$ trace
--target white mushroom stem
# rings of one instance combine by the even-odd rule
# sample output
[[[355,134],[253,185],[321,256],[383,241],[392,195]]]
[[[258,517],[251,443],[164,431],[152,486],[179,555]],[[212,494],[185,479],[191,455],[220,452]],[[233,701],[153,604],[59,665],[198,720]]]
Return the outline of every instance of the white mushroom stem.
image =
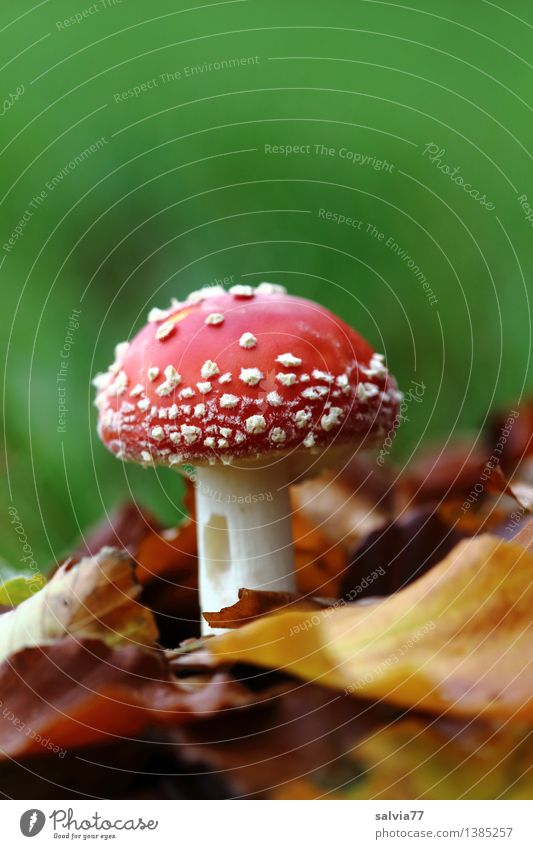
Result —
[[[237,467],[220,463],[215,465],[198,467],[195,474],[196,510],[199,562],[200,605],[202,611],[217,611],[236,602],[240,588],[286,591],[295,591],[294,556],[287,465],[281,461],[264,468],[252,467]],[[208,634],[213,632],[204,620],[202,624],[202,633]]]

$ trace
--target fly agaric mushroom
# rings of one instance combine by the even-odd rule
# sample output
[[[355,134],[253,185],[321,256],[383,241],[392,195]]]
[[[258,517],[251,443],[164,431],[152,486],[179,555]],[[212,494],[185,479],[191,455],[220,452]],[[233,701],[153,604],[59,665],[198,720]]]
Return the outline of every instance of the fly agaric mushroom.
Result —
[[[215,611],[236,601],[240,587],[294,592],[295,582],[289,483],[295,475],[314,473],[324,465],[338,464],[362,444],[371,445],[393,427],[402,396],[379,355],[357,333],[320,304],[286,294],[282,286],[263,283],[258,286],[208,287],[189,295],[184,302],[173,301],[169,310],[152,309],[147,324],[130,343],[120,343],[108,372],[96,378],[99,435],[107,448],[122,460],[194,470],[201,610]]]

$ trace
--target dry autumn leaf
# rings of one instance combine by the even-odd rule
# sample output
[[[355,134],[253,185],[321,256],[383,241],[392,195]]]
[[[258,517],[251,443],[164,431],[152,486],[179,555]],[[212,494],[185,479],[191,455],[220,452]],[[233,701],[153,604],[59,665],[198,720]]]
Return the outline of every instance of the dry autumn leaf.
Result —
[[[50,581],[40,590],[19,604],[15,609],[0,616],[0,661],[27,647],[50,644],[68,633],[79,638],[100,638],[110,645],[118,645],[131,641],[137,645],[152,646],[157,638],[157,630],[152,613],[135,601],[140,589],[134,578],[132,561],[126,553],[105,547],[94,557],[85,558],[77,563],[66,563],[57,570]]]
[[[235,628],[255,620],[268,613],[275,611],[285,611],[290,608],[292,610],[313,611],[322,609],[335,602],[322,599],[309,598],[292,593],[272,591],[265,591],[242,588],[239,592],[239,597],[236,603],[217,612],[204,612],[203,616],[212,628]]]
[[[209,649],[221,660],[238,660],[281,669],[297,676],[362,697],[440,713],[446,711],[460,715],[533,720],[532,632],[531,625],[533,557],[521,547],[488,535],[460,542],[439,565],[408,587],[381,602],[367,606],[357,605],[317,612],[271,615],[240,629],[212,639]]]
[[[125,773],[147,770],[146,793],[169,793],[166,758],[175,758],[171,793],[189,795],[193,773],[198,798],[220,798],[241,795],[275,799],[522,798],[532,796],[527,738],[531,718],[526,664],[530,653],[525,629],[531,602],[526,585],[531,563],[520,562],[493,537],[485,550],[473,540],[441,561],[458,537],[491,529],[525,548],[531,544],[533,521],[527,522],[528,475],[524,463],[510,481],[494,468],[480,496],[465,514],[461,506],[483,471],[484,458],[462,453],[455,466],[447,457],[428,475],[437,487],[425,487],[415,496],[423,505],[405,504],[403,485],[357,464],[340,479],[323,477],[293,491],[295,550],[299,591],[308,597],[244,590],[236,604],[212,615],[212,625],[242,628],[251,657],[239,650],[221,667],[217,639],[189,640],[177,650],[166,652],[153,647],[155,616],[162,644],[173,647],[198,633],[196,532],[191,488],[186,492],[190,517],[168,531],[136,503],[127,504],[85,537],[83,546],[54,576],[36,606],[45,613],[38,627],[30,605],[22,606],[26,584],[5,584],[11,604],[18,604],[17,639],[28,630],[31,648],[21,648],[0,664],[0,692],[4,694],[0,749],[42,775],[54,775],[54,750],[67,751],[58,777],[72,764],[73,787],[81,787],[77,762],[84,746],[93,745],[96,761],[109,747],[108,762],[114,764],[121,747],[129,746]],[[103,553],[74,565],[73,560],[118,542],[134,562],[146,611],[139,607],[130,559],[124,554],[97,579]],[[300,682],[280,673],[233,662],[243,659],[262,666],[275,666],[317,683]],[[383,603],[346,606],[346,600],[395,593]],[[344,596],[325,612],[310,595]],[[169,740],[172,754],[147,743],[154,734],[160,742]],[[145,643],[136,632],[145,614],[150,622]],[[107,779],[104,771],[90,792],[100,792]],[[421,708],[447,715],[428,718],[415,711]],[[164,775],[157,791],[153,771]]]
[[[254,699],[224,672],[217,672],[205,683],[192,687],[178,681],[172,676],[161,652],[132,645],[110,646],[100,640],[88,640],[66,636],[49,645],[23,649],[0,665],[0,690],[3,695],[0,718],[0,760],[10,757],[22,758],[32,754],[47,755],[103,742],[111,743],[137,737],[147,725],[178,725],[194,718],[204,717],[238,704],[247,704]]]
[[[257,701],[257,697],[224,670],[194,677],[189,673],[183,681],[169,662],[166,653],[156,646],[157,630],[152,613],[136,601],[140,587],[135,581],[132,561],[126,553],[105,547],[97,555],[60,567],[45,587],[0,617],[0,758],[56,754],[64,755],[67,749],[78,749],[91,744],[127,739],[141,732],[147,725],[179,724],[237,705],[245,707]]]
[[[165,728],[173,745],[172,751],[177,763],[175,772],[182,773],[189,767],[196,772],[207,769],[213,778],[223,779],[227,786],[228,795],[250,798],[269,798],[278,793],[284,798],[289,798],[288,788],[306,779],[318,786],[322,779],[331,787],[348,777],[355,779],[358,769],[354,761],[348,762],[346,756],[375,729],[394,717],[395,710],[378,706],[370,708],[354,699],[308,683],[292,683],[286,692],[274,696],[269,704],[243,711],[239,709],[229,711],[223,716],[213,716],[204,722]],[[259,681],[267,673],[259,672],[256,677]]]

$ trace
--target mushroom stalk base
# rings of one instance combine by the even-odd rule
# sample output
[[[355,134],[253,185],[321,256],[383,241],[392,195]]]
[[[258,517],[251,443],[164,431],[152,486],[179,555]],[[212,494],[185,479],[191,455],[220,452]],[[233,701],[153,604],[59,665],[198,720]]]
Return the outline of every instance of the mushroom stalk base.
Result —
[[[195,477],[197,533],[198,537],[200,600],[201,611],[217,611],[236,602],[240,588],[294,592],[295,587],[293,540],[287,469],[280,462],[267,468],[247,467],[238,468],[230,465],[202,466],[197,468]],[[212,630],[203,619],[202,634],[217,633],[220,629]]]

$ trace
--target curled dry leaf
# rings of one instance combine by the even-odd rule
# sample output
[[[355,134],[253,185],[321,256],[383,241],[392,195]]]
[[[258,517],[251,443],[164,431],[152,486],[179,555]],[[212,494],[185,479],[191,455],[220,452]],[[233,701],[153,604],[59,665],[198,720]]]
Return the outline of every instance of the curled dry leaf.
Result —
[[[492,416],[485,430],[456,438],[443,445],[437,443],[424,449],[417,459],[411,463],[402,475],[396,494],[396,509],[415,504],[433,505],[444,520],[465,535],[473,535],[482,532],[493,532],[506,538],[512,536],[506,527],[518,504],[522,511],[531,511],[533,504],[533,403],[529,401],[517,409],[506,410]]]
[[[138,645],[153,646],[158,635],[152,614],[135,600],[140,590],[134,579],[132,560],[126,553],[109,548],[105,548],[94,557],[85,558],[76,563],[66,563],[57,570],[49,582],[39,591],[22,602],[14,609],[0,616],[0,662],[23,648],[51,643],[68,633],[79,638],[99,638],[111,645],[118,645],[129,640]]]
[[[401,591],[381,602],[366,606],[355,605],[313,613],[288,613],[265,617],[242,628],[211,639],[210,651],[221,660],[238,660],[288,671],[299,677],[369,699],[383,699],[400,706],[461,715],[522,719],[533,723],[532,629],[531,625],[533,556],[520,546],[488,535],[460,542],[439,565]]]
[[[219,612],[204,612],[203,616],[211,627],[232,629],[253,621],[268,613],[287,610],[312,611],[323,609],[334,603],[333,600],[314,599],[288,592],[264,591],[243,588],[239,590],[238,601],[234,604],[224,608]]]

